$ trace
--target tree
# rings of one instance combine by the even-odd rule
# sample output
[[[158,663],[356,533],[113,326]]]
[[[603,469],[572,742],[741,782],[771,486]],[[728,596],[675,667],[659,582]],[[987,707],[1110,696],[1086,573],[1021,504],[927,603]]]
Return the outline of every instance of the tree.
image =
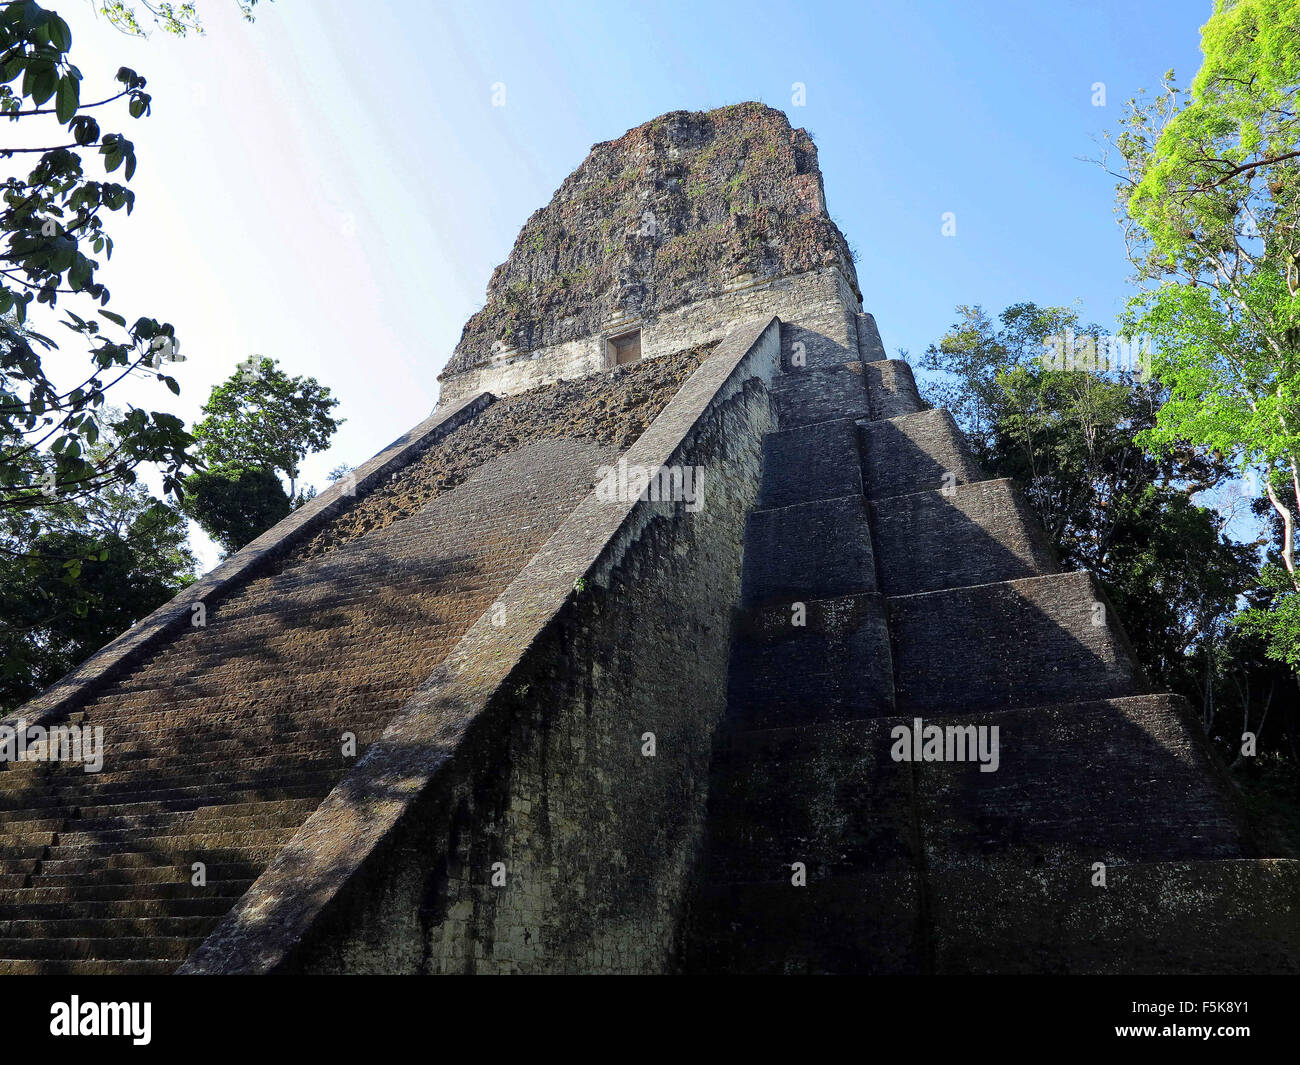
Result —
[[[227,552],[240,548],[314,495],[314,488],[297,493],[299,466],[305,455],[325,449],[342,420],[330,416],[339,401],[313,377],[290,377],[279,369],[275,359],[251,356],[236,373],[214,389],[202,410],[205,416],[194,428],[197,452],[206,467],[186,479],[186,510]],[[290,483],[286,494],[276,474],[284,473]]]
[[[191,30],[200,35],[204,33],[195,4],[185,2],[178,4],[163,2],[156,3],[151,0],[138,0],[138,5],[127,0],[103,0],[98,9],[116,27],[130,36],[148,36],[137,10],[141,8],[146,12],[144,18],[169,33],[182,38]],[[238,7],[246,22],[254,21],[252,9],[259,0],[235,0]]]
[[[152,378],[178,394],[179,385],[163,368],[182,359],[174,327],[153,317],[139,317],[128,327],[126,317],[109,308],[110,292],[97,275],[115,248],[109,217],[131,213],[136,198],[127,186],[138,165],[133,143],[124,135],[100,127],[119,108],[132,121],[147,117],[152,103],[145,78],[127,67],[118,69],[114,86],[84,101],[82,72],[69,60],[74,37],[65,19],[31,0],[16,0],[0,6],[0,117],[21,135],[0,156],[19,166],[0,177],[0,513],[9,527],[0,549],[9,562],[27,566],[45,543],[37,517],[51,513],[51,498],[93,512],[103,495],[132,487],[142,466],[159,469],[164,494],[180,496],[191,440],[181,419],[168,412],[142,409],[110,410],[107,401],[114,386],[129,376]],[[107,1],[100,10],[126,33],[143,34],[149,19],[169,33],[202,32],[194,6]],[[46,356],[58,346],[36,319],[62,311],[62,325],[90,350],[87,368],[64,382],[47,370]],[[75,561],[60,554],[49,560],[60,567]],[[240,4],[247,18],[255,0]]]
[[[0,711],[12,709],[54,681],[193,580],[196,561],[188,547],[185,517],[138,485],[112,485],[77,497],[50,497],[44,506],[0,511],[0,597],[5,606],[0,625]],[[98,462],[100,451],[111,453],[118,444],[111,434],[94,445],[89,458]]]
[[[97,153],[107,175],[120,170],[128,182],[137,166],[133,145],[123,134],[102,132],[96,113],[114,104],[123,104],[132,120],[148,115],[151,101],[144,78],[126,67],[117,71],[118,90],[87,104],[81,98],[82,73],[67,59],[73,38],[66,22],[55,13],[27,0],[0,8],[0,115],[13,124],[47,130],[54,145],[0,149],[0,157],[17,160],[36,155],[36,165],[24,175],[12,174],[4,178],[0,233],[0,387],[0,511],[45,506],[50,490],[74,499],[133,482],[137,466],[150,461],[161,466],[167,491],[177,489],[189,438],[180,419],[168,413],[129,410],[116,427],[117,448],[111,453],[93,447],[106,430],[103,415],[107,390],[128,375],[150,374],[176,393],[176,380],[159,371],[164,360],[178,357],[173,327],[144,316],[127,329],[125,317],[105,309],[111,296],[96,274],[114,248],[105,216],[132,209],[135,195],[122,184],[87,178],[85,155]],[[65,307],[64,327],[91,345],[89,372],[70,389],[48,377],[40,352],[55,349],[55,341],[27,325],[31,305],[47,304],[51,311],[67,296],[81,297],[86,318]]]
[[[211,469],[197,471],[187,479],[186,511],[227,554],[236,551],[288,515],[293,506],[274,471],[240,466],[219,466]]]
[[[1215,488],[1230,476],[1230,467],[1189,447],[1176,447],[1161,455],[1147,455],[1134,438],[1154,425],[1163,397],[1160,388],[1133,373],[1054,369],[1044,363],[1050,340],[1069,334],[1099,342],[1102,330],[1096,325],[1084,326],[1071,309],[1023,303],[1006,309],[995,324],[979,307],[958,307],[960,318],[926,354],[922,366],[944,373],[948,380],[929,391],[935,400],[949,406],[985,468],[995,476],[1014,477],[1051,538],[1066,569],[1088,568],[1097,575],[1123,617],[1141,661],[1156,680],[1202,703],[1214,649],[1237,597],[1252,581],[1251,550],[1224,537],[1215,511],[1194,502],[1198,493]]]
[[[1125,332],[1152,338],[1152,371],[1169,392],[1155,425],[1144,431],[1139,441],[1157,452],[1189,444],[1228,458],[1256,479],[1282,527],[1275,571],[1265,572],[1274,592],[1251,620],[1269,636],[1270,653],[1297,664],[1295,650],[1300,632],[1300,576],[1296,556],[1296,499],[1300,494],[1300,117],[1294,99],[1300,79],[1300,7],[1291,0],[1218,0],[1202,32],[1203,64],[1189,90],[1179,90],[1170,71],[1158,98],[1141,94],[1128,104],[1121,133],[1109,141],[1120,156],[1118,206],[1139,280],[1149,286],[1131,301]]]
[[[215,388],[201,411],[207,416],[194,427],[199,454],[208,465],[238,466],[283,472],[289,480],[289,496],[294,497],[300,462],[307,454],[324,450],[342,421],[332,418],[330,413],[340,402],[313,377],[290,377],[278,368],[276,359],[251,358],[228,380]]]
[[[1255,509],[1257,514],[1268,519],[1268,542],[1261,561],[1257,583],[1248,608],[1243,611],[1238,620],[1241,627],[1259,639],[1270,657],[1284,664],[1300,676],[1300,599],[1293,580],[1282,562],[1287,540],[1286,525],[1271,501],[1258,500]],[[1282,510],[1297,513],[1296,494],[1290,485],[1278,484],[1274,492],[1282,501]]]
[[[0,176],[0,597],[6,606],[0,624],[0,700],[10,701],[35,692],[185,585],[194,571],[182,516],[137,485],[140,467],[157,467],[165,494],[179,496],[191,439],[180,418],[164,411],[110,408],[112,388],[128,376],[152,378],[177,394],[179,385],[163,368],[183,360],[173,326],[146,315],[133,321],[108,308],[110,293],[97,274],[115,249],[110,217],[130,214],[136,200],[128,187],[138,162],[130,139],[100,127],[119,108],[132,122],[148,116],[151,104],[144,77],[122,66],[112,86],[83,101],[83,76],[70,59],[73,36],[65,19],[29,0],[0,5],[0,118],[19,134],[0,155],[17,166]],[[100,10],[122,31],[142,35],[150,19],[167,33],[201,32],[194,6],[106,1]],[[63,382],[47,369],[46,357],[58,347],[39,320],[63,311],[60,325],[89,349],[86,369]],[[240,4],[247,18],[256,0]],[[63,374],[75,363],[61,359]]]

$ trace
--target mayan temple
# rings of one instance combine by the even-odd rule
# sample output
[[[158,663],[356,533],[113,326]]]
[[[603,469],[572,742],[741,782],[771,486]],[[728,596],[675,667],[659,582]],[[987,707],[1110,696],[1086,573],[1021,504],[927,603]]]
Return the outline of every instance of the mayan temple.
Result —
[[[103,728],[103,769],[49,760],[0,762],[0,973],[1232,973],[1300,971],[1300,862],[1273,858],[1253,841],[1239,797],[1183,699],[1152,690],[1101,587],[1088,572],[1065,572],[1013,483],[983,474],[949,414],[922,401],[907,363],[889,357],[859,288],[850,247],[828,214],[815,145],[780,112],[752,102],[705,113],[671,112],[598,146],[525,225],[441,375],[441,402],[429,418],[128,631],[3,724]]]

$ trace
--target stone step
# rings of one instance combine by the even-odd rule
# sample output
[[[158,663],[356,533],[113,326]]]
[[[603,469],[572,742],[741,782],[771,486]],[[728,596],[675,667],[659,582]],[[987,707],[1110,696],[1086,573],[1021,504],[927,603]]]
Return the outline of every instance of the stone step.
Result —
[[[871,524],[882,593],[889,597],[1045,575],[1059,571],[1055,553],[1035,516],[1030,512],[1014,483],[1006,478],[959,485],[948,491],[927,491],[872,501]]]
[[[0,975],[94,976],[111,975],[168,975],[173,974],[180,963],[174,960],[106,959],[0,959]]]
[[[187,882],[114,884],[84,883],[54,887],[33,887],[0,890],[0,917],[11,916],[7,911],[10,906],[41,903],[68,903],[102,901],[134,902],[151,900],[241,896],[251,884],[251,880],[244,879],[237,881],[209,881],[205,887],[196,887]]]
[[[918,413],[926,409],[920,397],[911,368],[905,361],[893,359],[865,362],[864,372],[868,398],[870,420],[881,420]]]
[[[176,870],[183,870],[188,880],[192,855],[161,854],[152,852],[119,852],[92,858],[68,859],[11,859],[0,861],[0,871],[6,875],[79,876],[92,874],[112,878],[118,875],[129,876],[139,875],[146,879]],[[258,873],[265,863],[259,859],[227,864],[208,862],[209,874],[218,879],[241,878]],[[216,873],[217,869],[232,870],[231,877],[223,877]]]
[[[149,899],[130,899],[11,903],[0,906],[0,920],[39,920],[162,917],[172,917],[206,915],[219,917],[230,911],[240,896],[213,896],[209,897]]]
[[[742,604],[755,605],[779,599],[821,599],[876,590],[876,572],[866,502],[860,494],[778,508],[751,510],[746,521],[742,576]]]
[[[860,364],[855,363],[820,369],[792,369],[772,379],[771,390],[777,401],[780,425],[783,430],[830,420],[868,417],[868,405]]]
[[[947,869],[962,870],[988,860],[1009,858],[1026,867],[1044,868],[1073,864],[1225,859],[1254,856],[1254,847],[1234,788],[1208,746],[1196,716],[1183,698],[1166,694],[1071,703],[1002,712],[942,715],[922,722],[999,730],[997,771],[983,772],[977,762],[926,761],[916,766],[917,817],[931,874]]]
[[[837,366],[858,360],[858,338],[854,314],[845,306],[832,306],[827,304],[820,313],[807,308],[796,321],[781,321],[781,369],[788,372]]]
[[[227,676],[215,677],[204,671],[196,683],[129,692],[97,711],[93,724],[104,727],[105,742],[122,748],[157,740],[170,731],[182,738],[193,732],[186,745],[196,748],[215,739],[238,741],[238,737],[247,736],[250,743],[270,734],[276,739],[342,726],[373,727],[404,702],[418,674],[417,665],[376,656],[375,665],[384,668],[387,682],[362,692],[337,693],[338,675],[331,671],[295,684],[295,692],[308,702],[306,708],[290,720],[251,719],[238,703],[235,693],[267,703],[283,693],[283,677],[278,675],[263,682],[245,681],[238,670],[232,669]],[[418,645],[410,653],[419,654]]]
[[[1300,860],[1240,860],[1143,863],[1109,866],[1104,887],[1094,886],[1095,872],[1089,863],[1070,868],[1040,869],[1009,862],[988,861],[934,874],[929,891],[936,969],[945,973],[1199,975],[1300,974]]]
[[[50,795],[32,793],[24,801],[18,796],[8,797],[6,802],[0,804],[0,815],[6,823],[14,823],[22,821],[36,821],[52,819],[63,820],[65,805]],[[22,805],[16,805],[18,801],[23,801]]]
[[[1072,700],[1102,699],[1142,693],[1148,689],[1114,613],[1090,572],[1082,571],[886,599],[894,672],[896,704],[899,714],[945,713],[960,705],[968,711],[1019,708]]]
[[[212,819],[222,819],[273,814],[297,815],[305,818],[319,803],[314,797],[264,800],[258,797],[244,797],[235,802],[227,802],[223,801],[196,806],[191,802],[184,803],[150,802],[81,806],[77,812],[81,820],[93,820],[99,818],[124,818],[135,824],[144,824],[146,818],[186,816],[196,822]]]
[[[129,842],[113,842],[67,849],[60,844],[54,846],[22,845],[0,846],[0,861],[30,860],[47,861],[98,861],[110,857],[149,854],[168,860],[187,863],[199,859],[206,861],[266,861],[275,855],[295,830],[289,829],[278,831],[262,831],[221,838],[219,842],[187,835],[141,837],[141,846],[134,846]]]
[[[65,852],[85,850],[95,853],[105,853],[110,850],[131,849],[151,849],[155,846],[170,846],[182,839],[192,850],[217,849],[243,843],[251,845],[278,840],[287,840],[296,830],[296,826],[253,827],[229,826],[222,824],[209,831],[195,829],[187,832],[172,832],[165,829],[159,832],[122,830],[98,832],[71,831],[59,835],[57,845],[62,857],[79,857]]]
[[[419,668],[410,663],[402,663],[406,676],[342,694],[337,692],[338,677],[333,671],[324,673],[311,683],[295,684],[295,692],[324,704],[304,711],[290,720],[250,718],[247,708],[239,704],[238,697],[281,692],[284,678],[279,674],[267,680],[266,692],[258,693],[250,682],[241,692],[242,673],[232,667],[228,676],[219,679],[206,673],[190,685],[174,684],[123,693],[96,703],[94,719],[88,724],[104,728],[104,744],[128,750],[141,744],[146,748],[173,732],[194,750],[218,742],[250,747],[258,744],[287,746],[298,738],[341,728],[373,728],[401,702]]]
[[[314,800],[299,800],[290,802],[272,802],[231,806],[214,805],[195,810],[138,814],[130,813],[109,813],[114,807],[94,808],[104,813],[99,816],[88,816],[84,807],[81,816],[70,822],[63,831],[104,833],[122,831],[147,833],[164,826],[175,830],[190,829],[207,832],[235,831],[244,828],[266,828],[300,824],[320,803]]]
[[[266,718],[257,716],[258,702],[243,702],[240,697],[246,689],[266,698],[262,705],[275,706],[277,674],[271,665],[256,666],[221,640],[214,640],[209,650],[194,655],[183,666],[157,667],[139,678],[121,682],[94,704],[95,712],[88,724],[105,723],[103,715],[110,715],[127,722],[155,716],[164,721],[178,716],[179,711],[200,711],[203,716],[255,725]],[[374,646],[375,657],[394,668],[348,688],[348,697],[366,694],[385,699],[407,686],[414,664],[402,657],[399,646]],[[338,670],[323,662],[308,663],[298,680],[304,692],[316,696],[337,694]],[[313,713],[328,713],[332,708],[332,699],[319,706],[306,703],[301,712],[308,721]],[[412,622],[422,621],[431,628],[436,621],[412,616]],[[266,655],[265,641],[271,638],[270,632],[263,635],[262,657]],[[352,649],[344,658],[362,653],[360,647]],[[411,641],[417,649],[423,649],[418,639]]]
[[[757,503],[760,508],[784,507],[818,500],[863,494],[863,488],[856,422],[854,418],[845,418],[769,433],[763,439],[762,477]]]
[[[875,421],[859,422],[864,482],[868,497],[875,499],[941,489],[986,479],[951,416],[945,409],[928,411]]]
[[[226,779],[216,778],[209,785],[193,784],[175,788],[175,779],[186,779],[174,769],[166,776],[148,773],[125,777],[65,775],[54,774],[31,779],[24,788],[13,787],[0,792],[0,818],[11,822],[61,819],[80,809],[118,809],[170,811],[189,810],[218,803],[231,805],[285,798],[310,798],[320,786],[347,770],[341,759],[337,768],[327,763],[309,775],[307,781],[293,789],[265,783],[271,767],[249,771],[242,782],[237,774],[229,774]]]
[[[67,829],[57,834],[48,846],[78,849],[88,845],[116,843],[128,843],[134,840],[146,842],[158,837],[184,837],[196,840],[205,840],[250,837],[268,833],[278,834],[287,831],[294,831],[307,817],[270,816],[230,818],[194,823],[184,821],[176,822],[165,820],[154,824],[136,825],[117,823],[100,826],[79,820],[71,821]]]
[[[121,806],[157,802],[190,802],[200,805],[216,802],[233,803],[242,795],[251,795],[250,801],[266,801],[283,798],[305,798],[328,792],[348,767],[309,768],[289,765],[278,772],[270,768],[241,772],[237,770],[204,776],[204,783],[175,786],[173,780],[148,774],[133,775],[96,781],[94,776],[54,780],[49,783],[49,793],[57,798],[60,809],[112,805]],[[175,779],[190,779],[180,774]]]
[[[914,875],[903,869],[894,872],[847,877],[809,878],[806,887],[794,887],[788,875],[783,882],[708,885],[693,898],[680,968],[687,973],[748,974],[905,974],[927,970],[926,940],[921,922],[920,887]]]
[[[152,938],[175,939],[205,937],[220,920],[220,916],[189,916],[183,917],[28,919],[8,920],[0,918],[0,940],[15,941],[29,939],[69,939],[100,941],[112,938]]]
[[[47,854],[50,848],[43,845],[21,844],[11,844],[7,845],[0,843],[0,860],[6,861],[32,859],[43,859]]]
[[[273,725],[252,725],[222,716],[203,717],[198,713],[183,713],[152,721],[149,716],[116,722],[106,715],[96,722],[104,727],[105,760],[172,758],[180,745],[197,760],[210,760],[214,757],[254,757],[274,750],[289,753],[336,745],[341,732],[380,733],[391,714],[391,707],[355,706],[349,705],[330,715],[322,715],[298,721],[291,727],[278,728]]]
[[[241,759],[236,756],[196,762],[191,770],[181,761],[150,767],[127,762],[122,769],[114,768],[110,762],[99,773],[85,773],[75,768],[56,767],[50,771],[32,774],[24,783],[27,790],[56,790],[66,794],[87,793],[114,793],[153,790],[190,790],[211,784],[227,785],[232,782],[247,781],[250,786],[257,784],[276,785],[277,778],[334,772],[354,761],[343,758],[339,746],[322,752],[312,752],[299,756],[289,756],[276,763],[274,759],[261,755]],[[6,801],[19,799],[24,790],[15,779],[9,789],[0,790]]]
[[[709,874],[711,881],[778,879],[790,861],[803,860],[812,876],[841,875],[918,863],[922,846],[927,869],[963,868],[988,858],[1015,857],[1023,866],[1038,868],[1072,863],[1237,858],[1251,854],[1250,841],[1233,789],[1213,757],[1185,700],[1169,694],[985,713],[932,715],[921,721],[953,735],[953,753],[970,759],[962,762],[896,760],[893,755],[913,751],[896,730],[915,728],[916,719],[899,717],[723,734],[715,746],[709,797]],[[997,737],[995,771],[981,771],[975,727]]]
[[[189,883],[193,874],[192,863],[164,865],[138,868],[112,868],[94,867],[93,863],[85,863],[89,868],[74,872],[61,872],[48,866],[62,867],[73,863],[58,860],[40,863],[38,869],[29,873],[0,873],[0,887],[15,888],[76,887],[87,883],[106,884]],[[205,863],[207,878],[216,881],[255,879],[264,867],[264,863]]]
[[[239,771],[257,772],[274,768],[277,764],[291,767],[316,763],[327,765],[341,761],[341,742],[338,734],[318,737],[307,743],[282,750],[278,761],[269,750],[250,752],[242,745],[234,742],[187,747],[193,754],[192,761],[151,751],[134,758],[114,758],[115,753],[125,753],[133,748],[125,744],[116,747],[107,746],[103,766],[97,771],[85,771],[80,763],[51,761],[37,764],[33,771],[25,774],[4,774],[12,779],[0,782],[14,788],[48,779],[70,785],[77,784],[90,785],[135,776],[142,779],[153,775],[189,772],[199,780]],[[363,730],[359,733],[350,729],[358,737],[376,734],[379,730]]]
[[[0,841],[5,841],[7,837],[24,838],[36,835],[47,835],[61,830],[64,826],[66,819],[61,817],[53,818],[49,817],[33,818],[14,818],[6,817],[4,822],[0,822]]]
[[[803,862],[811,878],[916,866],[919,854],[911,766],[889,760],[890,732],[897,719],[885,718],[795,727],[738,731],[727,729],[716,739],[710,774],[707,829],[707,874],[709,883],[789,881],[791,862]]]
[[[183,961],[202,941],[201,937],[180,938],[166,937],[118,937],[105,939],[57,938],[14,939],[0,938],[0,959],[30,960],[41,959],[71,959],[92,958],[102,960],[130,959]]]
[[[386,709],[381,712],[360,714],[350,710],[341,713],[332,721],[314,721],[293,729],[249,728],[233,725],[189,722],[178,738],[156,729],[145,729],[139,737],[128,737],[116,730],[112,734],[113,764],[142,768],[175,763],[174,739],[184,742],[195,764],[202,765],[221,760],[255,761],[259,758],[278,754],[282,758],[339,749],[342,732],[351,732],[362,742],[371,742],[381,734],[392,714]]]
[[[859,311],[856,316],[857,335],[860,359],[865,363],[877,362],[885,359],[885,350],[874,315]]]
[[[1043,870],[1010,862],[986,862],[933,877],[925,890],[927,921],[921,921],[916,881],[905,873],[812,879],[804,889],[777,882],[710,886],[700,891],[694,901],[680,968],[689,973],[857,973],[1203,975],[1294,974],[1300,972],[1300,861],[1241,859],[1224,861],[1141,863],[1109,867],[1104,888],[1094,885],[1091,867]]]
[[[728,723],[733,728],[758,728],[879,716],[894,713],[888,632],[881,598],[873,594],[803,601],[803,625],[795,625],[796,613],[792,603],[778,603],[738,613],[729,674]]]
[[[19,821],[6,826],[0,833],[0,847],[15,846],[30,846],[47,847],[53,845],[57,835],[56,831],[48,829],[25,829],[24,826],[31,823]],[[36,824],[43,824],[47,822],[36,822]]]

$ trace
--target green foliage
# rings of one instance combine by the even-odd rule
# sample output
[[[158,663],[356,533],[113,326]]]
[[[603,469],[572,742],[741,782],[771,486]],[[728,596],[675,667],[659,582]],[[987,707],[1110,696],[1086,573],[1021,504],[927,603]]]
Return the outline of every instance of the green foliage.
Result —
[[[285,473],[290,482],[289,495],[293,497],[300,462],[307,454],[324,450],[342,421],[330,416],[339,401],[313,377],[290,377],[279,369],[275,359],[263,357],[250,360],[237,372],[213,390],[202,410],[205,416],[193,429],[199,455],[209,467],[240,467]]]
[[[1123,133],[1116,142],[1129,169],[1121,189],[1125,213],[1140,228],[1156,267],[1166,270],[1181,268],[1227,276],[1239,255],[1248,255],[1253,266],[1293,264],[1300,237],[1296,232],[1300,119],[1295,109],[1295,89],[1300,80],[1300,6],[1293,0],[1217,0],[1212,18],[1202,29],[1203,64],[1189,91],[1179,91],[1168,73],[1163,97],[1150,103],[1143,97],[1131,102]],[[1247,253],[1240,245],[1258,235],[1263,247]]]
[[[1296,497],[1300,492],[1300,117],[1294,105],[1300,79],[1300,5],[1293,0],[1219,0],[1202,32],[1203,65],[1188,91],[1178,89],[1169,73],[1161,96],[1130,101],[1121,133],[1111,141],[1124,161],[1117,192],[1132,259],[1148,287],[1131,302],[1124,329],[1152,338],[1152,370],[1169,392],[1155,425],[1143,430],[1139,442],[1158,453],[1189,444],[1226,457],[1257,479],[1282,525],[1274,595],[1246,618],[1280,660],[1295,663],[1295,594],[1300,588],[1295,555]]]
[[[240,548],[315,496],[314,487],[296,491],[299,463],[308,454],[325,449],[342,420],[330,416],[339,401],[313,377],[289,377],[272,358],[249,358],[229,379],[214,388],[202,410],[205,416],[194,428],[197,451],[207,468],[191,475],[186,482],[186,510],[227,553]],[[290,479],[287,493],[277,474],[282,472]]]
[[[143,8],[145,21],[150,20],[165,32],[182,38],[192,31],[201,36],[204,32],[195,3],[176,4],[165,2],[154,3],[150,0],[104,0],[98,9],[112,25],[130,36],[148,36],[139,11]],[[246,22],[254,21],[252,10],[259,0],[234,0]]]
[[[186,482],[185,510],[227,554],[236,551],[291,513],[291,500],[275,473],[271,470],[242,466],[220,466],[191,473]]]
[[[1240,621],[1244,628],[1264,640],[1270,657],[1300,674],[1300,595],[1286,571],[1281,566],[1269,565],[1261,571],[1261,587],[1268,593],[1266,602],[1243,611]]]
[[[0,8],[0,114],[10,122],[49,130],[50,146],[6,149],[14,157],[36,156],[35,166],[23,176],[10,175],[3,181],[0,215],[0,464],[0,511],[43,507],[51,483],[58,494],[78,497],[133,482],[138,465],[150,461],[161,466],[166,491],[177,490],[189,440],[181,420],[170,414],[132,409],[115,429],[122,447],[110,454],[93,447],[105,431],[105,393],[126,375],[150,375],[176,393],[178,386],[160,367],[176,355],[174,328],[149,317],[138,318],[128,329],[126,318],[106,308],[111,296],[96,274],[114,248],[106,221],[110,214],[132,211],[135,195],[119,182],[88,177],[87,165],[96,155],[105,175],[120,171],[126,182],[135,174],[136,158],[132,142],[120,133],[102,131],[96,111],[123,104],[132,120],[146,116],[151,108],[144,77],[125,67],[118,70],[116,91],[90,103],[82,101],[82,73],[68,60],[73,36],[64,19],[27,0]],[[64,308],[62,325],[90,347],[90,367],[79,385],[68,390],[48,377],[42,356],[57,345],[28,322],[33,304]],[[81,315],[67,307],[68,296],[82,300]]]
[[[1025,303],[1008,308],[995,323],[977,307],[959,307],[959,320],[927,353],[921,365],[949,376],[929,397],[950,409],[990,474],[1015,478],[1054,542],[1064,569],[1088,568],[1098,575],[1123,618],[1141,661],[1161,683],[1196,698],[1203,688],[1206,652],[1233,612],[1235,599],[1251,580],[1250,550],[1220,535],[1216,513],[1193,502],[1194,493],[1217,486],[1231,473],[1228,467],[1186,446],[1158,456],[1147,455],[1134,437],[1152,426],[1163,399],[1158,387],[1126,373],[1105,374],[1045,368],[1042,359],[1049,338],[1072,330],[1077,336],[1099,337],[1099,327],[1082,325],[1072,310]]]
[[[186,523],[181,514],[137,485],[113,485],[76,497],[49,497],[42,506],[0,512],[0,600],[5,604],[0,623],[0,710],[11,709],[50,684],[193,580],[196,562],[188,547]],[[94,446],[92,461],[121,445],[111,432]]]

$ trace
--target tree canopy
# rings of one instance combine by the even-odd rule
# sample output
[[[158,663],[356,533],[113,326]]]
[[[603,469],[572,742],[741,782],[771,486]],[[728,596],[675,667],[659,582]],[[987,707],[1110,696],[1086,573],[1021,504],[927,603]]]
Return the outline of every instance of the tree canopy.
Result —
[[[1281,536],[1265,581],[1271,592],[1246,622],[1265,634],[1273,653],[1299,666],[1295,645],[1300,637],[1300,573],[1296,558],[1296,500],[1300,495],[1300,119],[1294,101],[1300,81],[1300,7],[1290,0],[1218,0],[1202,33],[1203,65],[1187,91],[1178,88],[1170,71],[1159,96],[1140,95],[1129,102],[1120,134],[1110,140],[1122,159],[1117,195],[1132,258],[1146,287],[1131,303],[1123,328],[1152,338],[1152,371],[1168,392],[1154,425],[1144,430],[1138,441],[1156,452],[1189,444],[1228,458],[1259,485],[1280,522]]]
[[[342,421],[331,414],[340,402],[313,377],[289,376],[269,357],[249,357],[232,376],[214,388],[202,410],[205,417],[194,427],[197,453],[204,467],[186,480],[186,510],[227,553],[243,546],[314,494],[314,489],[300,494],[296,486],[301,462],[307,455],[325,449]],[[282,472],[289,481],[287,493],[277,477]]]

